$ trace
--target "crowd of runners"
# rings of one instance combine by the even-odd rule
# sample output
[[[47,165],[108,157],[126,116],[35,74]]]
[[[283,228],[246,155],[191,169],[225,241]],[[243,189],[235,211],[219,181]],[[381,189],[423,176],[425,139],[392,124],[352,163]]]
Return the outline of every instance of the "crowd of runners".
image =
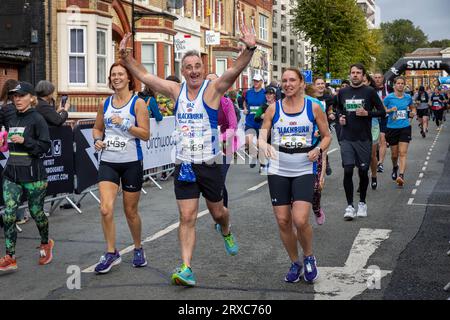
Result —
[[[251,169],[259,164],[260,172],[267,176],[271,203],[282,243],[287,253],[290,265],[283,277],[286,282],[297,282],[302,278],[309,283],[316,281],[319,275],[313,248],[313,229],[310,223],[311,211],[318,225],[324,225],[326,213],[320,202],[326,176],[333,174],[327,152],[334,136],[340,147],[346,204],[342,206],[342,216],[345,221],[368,217],[370,210],[366,197],[369,185],[375,190],[380,185],[376,175],[384,173],[385,158],[390,148],[392,167],[391,177],[401,189],[408,181],[407,156],[413,128],[418,126],[424,140],[430,129],[430,116],[436,123],[436,129],[440,131],[448,103],[448,95],[437,86],[433,93],[420,86],[416,93],[407,92],[405,77],[396,77],[392,88],[388,88],[381,73],[370,75],[363,65],[357,63],[349,66],[349,77],[338,90],[329,91],[323,78],[316,78],[310,86],[306,84],[303,75],[298,69],[288,68],[283,72],[281,85],[271,84],[264,89],[262,75],[256,74],[252,77],[253,85],[241,99],[246,131],[245,147]],[[226,94],[250,62],[256,47],[256,36],[243,24],[241,41],[246,46],[231,68],[219,77],[214,74],[205,75],[201,55],[195,51],[188,51],[182,59],[181,72],[185,80],[181,83],[162,79],[147,72],[132,56],[127,46],[130,35],[126,35],[120,45],[120,60],[110,67],[109,84],[114,93],[100,104],[92,134],[95,146],[100,155],[98,182],[101,203],[100,214],[107,249],[94,269],[98,273],[107,273],[122,260],[116,246],[114,210],[119,190],[123,191],[124,212],[134,242],[133,267],[143,267],[148,264],[141,240],[141,222],[138,207],[143,178],[141,141],[149,140],[150,131],[147,105],[134,91],[136,78],[149,89],[174,101],[176,147],[174,179],[175,196],[179,211],[180,266],[172,273],[171,280],[174,285],[196,286],[195,268],[191,265],[196,241],[196,224],[201,194],[204,198],[218,233],[222,237],[227,254],[234,256],[240,251],[237,240],[229,225],[233,215],[229,208],[225,180],[239,143],[235,135],[238,122],[233,100]],[[18,110],[8,121],[10,155],[4,173],[3,186],[6,209],[3,220],[7,255],[0,259],[0,271],[17,270],[15,247],[17,239],[15,224],[21,193],[26,192],[32,216],[35,220],[42,238],[39,263],[43,265],[51,262],[54,243],[49,237],[49,222],[43,211],[43,201],[47,181],[40,156],[49,149],[48,128],[39,115],[33,112],[34,89],[28,83],[21,83],[7,92]],[[357,190],[359,198],[356,204],[353,177],[355,167],[359,178]]]

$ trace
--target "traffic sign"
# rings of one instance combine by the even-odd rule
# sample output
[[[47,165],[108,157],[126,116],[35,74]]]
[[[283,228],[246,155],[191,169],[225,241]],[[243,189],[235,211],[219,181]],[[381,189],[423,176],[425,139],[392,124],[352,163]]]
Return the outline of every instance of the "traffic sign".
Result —
[[[314,83],[313,82],[313,74],[312,70],[303,70],[302,72],[304,76],[305,80],[305,83],[310,84]]]
[[[342,82],[341,79],[331,79],[331,85],[341,85]]]

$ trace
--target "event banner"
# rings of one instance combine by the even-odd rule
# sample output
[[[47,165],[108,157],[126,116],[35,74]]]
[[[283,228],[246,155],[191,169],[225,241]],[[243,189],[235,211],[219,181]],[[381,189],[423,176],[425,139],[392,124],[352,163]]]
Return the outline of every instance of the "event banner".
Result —
[[[94,124],[94,120],[93,122],[78,124],[73,130],[73,138],[76,144],[75,157],[75,171],[76,179],[75,192],[79,194],[86,189],[96,184],[97,182],[99,159],[99,154],[95,151],[92,130]]]
[[[49,129],[51,144],[49,151],[42,157],[44,166],[48,176],[47,181],[48,179],[47,195],[53,195],[65,193],[73,193],[74,187],[73,147],[73,136],[71,126],[53,127],[52,125]],[[9,152],[0,153],[0,172],[2,172],[9,156]],[[3,205],[3,196],[0,187],[0,205]]]
[[[143,153],[144,162],[143,164],[144,170],[150,169],[174,163],[175,147],[176,142],[174,138],[175,124],[174,116],[168,116],[163,118],[159,123],[153,118],[150,119],[150,137],[148,141],[141,141],[141,145]]]

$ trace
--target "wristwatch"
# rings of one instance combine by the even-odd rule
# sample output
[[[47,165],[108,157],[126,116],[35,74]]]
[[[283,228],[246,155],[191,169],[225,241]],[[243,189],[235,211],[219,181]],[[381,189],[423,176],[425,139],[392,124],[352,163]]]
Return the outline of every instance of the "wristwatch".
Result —
[[[316,148],[317,150],[318,148],[321,155],[323,151],[321,147],[317,146]]]
[[[257,47],[256,45],[252,47],[249,47],[247,44],[246,49],[250,51],[254,51],[258,48]]]

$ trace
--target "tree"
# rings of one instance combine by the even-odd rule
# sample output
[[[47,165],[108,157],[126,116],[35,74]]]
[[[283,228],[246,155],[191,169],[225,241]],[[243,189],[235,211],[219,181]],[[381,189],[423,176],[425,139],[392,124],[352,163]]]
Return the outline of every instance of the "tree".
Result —
[[[313,68],[315,73],[324,74],[327,69],[327,62],[329,62],[330,70],[334,77],[347,78],[349,65],[356,62],[361,62],[367,65],[371,65],[379,50],[379,36],[374,32],[368,30],[364,14],[354,0],[342,0],[338,1],[330,0],[297,0],[297,9],[294,9],[294,17],[292,24],[295,30],[302,35],[305,39],[309,39],[311,43],[317,50]]]
[[[427,37],[420,28],[415,26],[410,20],[404,19],[398,19],[391,22],[383,23],[380,26],[382,37],[382,51],[377,63],[378,66],[381,70],[386,71],[399,59],[407,53],[412,53],[415,49],[423,47],[428,47],[428,42]]]
[[[435,40],[429,43],[428,46],[428,47],[433,48],[442,48],[442,49],[450,47],[450,39],[445,39],[441,40]]]

